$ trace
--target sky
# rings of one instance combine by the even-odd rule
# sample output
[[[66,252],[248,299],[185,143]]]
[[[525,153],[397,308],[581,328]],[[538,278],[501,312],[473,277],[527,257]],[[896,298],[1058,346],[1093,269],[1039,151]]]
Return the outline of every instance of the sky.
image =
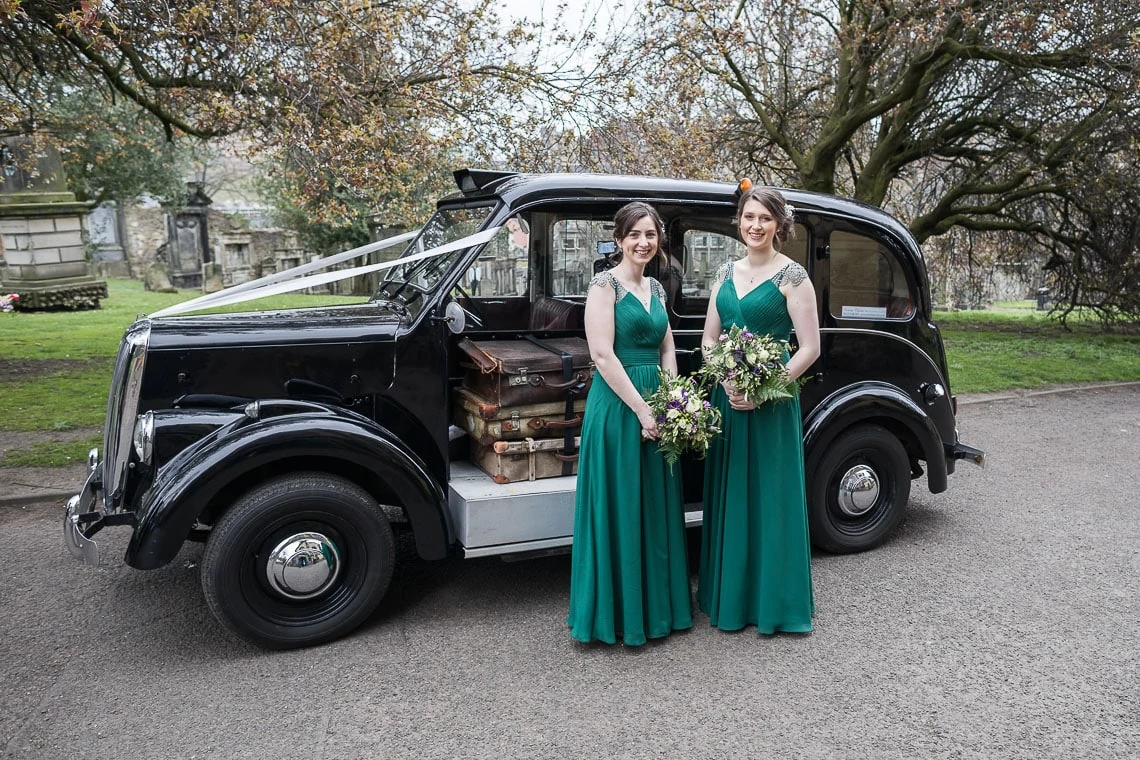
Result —
[[[587,11],[592,16],[597,15],[603,21],[608,20],[612,8],[619,8],[628,0],[616,0],[612,2],[605,0],[546,0],[501,0],[500,4],[504,20],[512,18],[528,18],[536,20],[554,20],[560,17],[567,22],[581,20]],[[570,26],[577,26],[576,22]]]

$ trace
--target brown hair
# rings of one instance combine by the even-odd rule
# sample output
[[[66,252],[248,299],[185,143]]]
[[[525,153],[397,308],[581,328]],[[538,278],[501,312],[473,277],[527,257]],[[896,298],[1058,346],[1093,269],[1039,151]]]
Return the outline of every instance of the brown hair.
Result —
[[[614,218],[614,240],[618,243],[628,235],[636,223],[647,217],[652,220],[658,235],[658,249],[655,257],[661,267],[668,264],[668,255],[665,250],[666,239],[664,223],[657,210],[646,202],[636,201],[627,204],[617,211]],[[616,263],[621,258],[620,245],[618,251],[610,258]]]
[[[734,222],[738,225],[746,203],[750,201],[757,201],[767,208],[774,218],[777,224],[775,238],[776,244],[781,244],[788,239],[794,236],[794,216],[790,212],[790,208],[781,192],[775,188],[758,186],[745,191],[740,197]]]

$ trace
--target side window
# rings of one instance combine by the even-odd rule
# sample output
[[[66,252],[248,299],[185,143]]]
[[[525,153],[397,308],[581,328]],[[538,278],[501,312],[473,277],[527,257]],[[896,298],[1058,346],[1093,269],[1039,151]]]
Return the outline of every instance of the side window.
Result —
[[[716,272],[726,261],[740,259],[747,251],[741,242],[727,232],[696,228],[685,230],[683,242],[684,263],[680,290],[681,298],[677,301],[679,313],[692,316],[703,316],[706,311]]]
[[[558,219],[552,226],[550,243],[551,279],[549,297],[585,296],[593,274],[594,262],[601,258],[599,243],[608,244],[613,238],[613,221],[574,218]]]
[[[716,272],[725,261],[741,259],[747,252],[746,246],[738,239],[734,226],[727,220],[713,220],[689,220],[683,235],[683,264],[681,277],[680,296],[675,302],[675,311],[682,316],[705,316]],[[781,251],[806,268],[808,264],[809,233],[802,224],[795,224],[795,235],[781,246]]]
[[[907,318],[914,312],[914,299],[905,273],[892,250],[874,238],[854,232],[836,230],[830,234],[830,291],[829,308],[832,316],[843,319],[862,319]]]
[[[473,298],[498,298],[522,296],[526,294],[529,251],[529,224],[522,216],[511,217],[494,237],[488,242],[479,256],[470,266],[458,283]]]

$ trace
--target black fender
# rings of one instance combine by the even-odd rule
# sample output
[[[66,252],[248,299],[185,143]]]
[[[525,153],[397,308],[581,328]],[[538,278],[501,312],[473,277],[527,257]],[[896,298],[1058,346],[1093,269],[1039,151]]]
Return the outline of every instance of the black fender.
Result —
[[[897,386],[885,382],[869,381],[847,386],[827,397],[814,408],[804,423],[805,462],[811,460],[813,452],[825,449],[846,429],[860,422],[889,421],[903,425],[920,444],[923,458],[927,464],[927,479],[930,491],[935,494],[946,490],[948,474],[943,442],[934,422],[918,402]]]
[[[392,433],[367,418],[345,410],[314,403],[290,401],[262,402],[250,405],[250,411],[181,451],[155,474],[154,485],[143,495],[134,531],[125,555],[126,564],[141,569],[152,569],[169,563],[180,549],[196,519],[227,486],[248,473],[282,460],[315,458],[340,460],[381,477],[400,498],[415,536],[418,553],[426,559],[442,559],[447,555],[453,533],[445,490],[434,480],[424,462]],[[264,412],[272,409],[287,413],[265,417]]]

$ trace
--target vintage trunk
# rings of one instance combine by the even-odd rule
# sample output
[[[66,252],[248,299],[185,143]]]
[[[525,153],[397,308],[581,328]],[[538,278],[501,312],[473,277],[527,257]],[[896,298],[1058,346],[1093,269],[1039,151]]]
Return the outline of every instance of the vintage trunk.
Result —
[[[541,341],[548,349],[526,340],[483,341],[461,340],[458,346],[470,360],[461,363],[465,370],[463,385],[491,403],[503,407],[566,400],[568,392],[584,399],[592,379],[593,369],[586,340],[579,338],[559,338]],[[569,355],[569,378],[561,353]]]
[[[489,475],[497,483],[503,484],[576,474],[579,438],[574,439],[575,452],[568,455],[563,452],[563,439],[526,439],[517,441],[499,441],[489,446],[472,443],[472,462]]]
[[[584,395],[574,400],[573,415],[570,420],[566,420],[566,405],[564,401],[560,401],[504,407],[490,402],[470,390],[460,387],[454,391],[454,424],[468,432],[473,440],[487,447],[498,441],[557,437],[561,440],[567,428],[577,431],[580,427],[585,405]]]

